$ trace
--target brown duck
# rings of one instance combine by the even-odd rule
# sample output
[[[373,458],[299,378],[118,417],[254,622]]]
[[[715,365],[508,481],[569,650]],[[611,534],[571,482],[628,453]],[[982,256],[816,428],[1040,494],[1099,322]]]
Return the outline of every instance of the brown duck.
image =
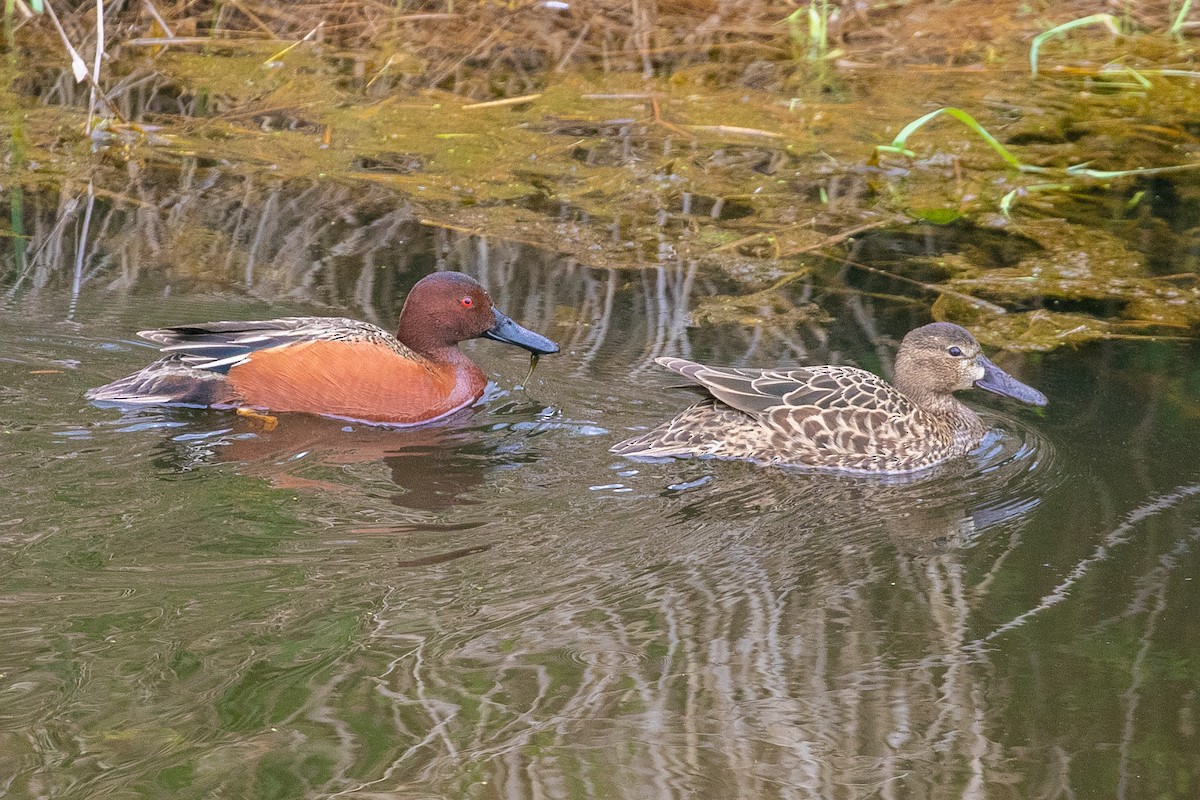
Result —
[[[848,366],[819,366],[789,370],[743,369],[712,367],[678,358],[659,358],[657,362],[697,383],[712,396],[659,427],[613,446],[612,451],[627,456],[658,457],[698,456],[869,473],[905,473],[919,470],[966,453],[978,445],[986,429],[977,414],[954,397],[953,392],[975,387],[1039,407],[1048,403],[1045,395],[1011,377],[983,355],[979,345],[966,329],[950,323],[932,323],[907,333],[895,358],[895,380],[891,385],[872,373]]]
[[[222,321],[142,331],[139,335],[162,346],[166,355],[138,372],[87,392],[90,400],[125,405],[184,405],[306,413],[392,425],[414,425],[435,421],[474,403],[484,394],[486,375],[457,348],[460,341],[483,337],[519,346],[537,355],[558,352],[557,343],[522,327],[496,309],[488,293],[471,277],[457,272],[437,272],[418,280],[405,300],[396,337],[369,323],[344,318],[297,317],[252,321]]]

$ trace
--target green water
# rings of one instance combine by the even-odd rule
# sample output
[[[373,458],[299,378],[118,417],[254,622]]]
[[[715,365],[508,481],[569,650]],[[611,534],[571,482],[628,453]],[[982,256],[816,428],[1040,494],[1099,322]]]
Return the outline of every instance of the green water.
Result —
[[[0,474],[0,798],[916,798],[1194,798],[1200,795],[1200,406],[1195,171],[1085,181],[1047,190],[950,124],[922,129],[911,160],[874,154],[916,115],[952,103],[969,108],[1027,163],[1119,169],[1196,160],[1194,82],[1155,75],[1148,87],[1070,73],[1026,82],[1021,51],[1007,67],[902,73],[853,57],[825,88],[804,87],[788,64],[726,62],[657,75],[540,72],[537,100],[480,110],[440,89],[419,89],[312,45],[267,66],[276,42],[259,53],[124,49],[104,83],[132,123],[82,134],[83,91],[73,94],[58,61],[38,72],[11,58],[4,105],[8,157],[0,172]],[[509,316],[563,344],[531,374],[523,352],[481,340],[464,347],[494,382],[483,403],[446,423],[404,432],[284,414],[273,431],[254,420],[209,410],[94,407],[83,392],[141,367],[156,355],[134,332],[167,324],[308,314],[351,316],[393,328],[407,288],[437,268],[475,275]],[[609,455],[608,447],[673,415],[695,399],[652,359],[671,354],[734,367],[852,363],[887,375],[900,336],[936,316],[968,324],[1004,368],[1050,397],[1044,412],[970,395],[993,430],[974,454],[911,479],[856,478],[706,461],[636,462]]]
[[[521,387],[528,363],[519,351],[480,341],[467,347],[496,385],[472,414],[427,430],[397,432],[294,417],[267,433],[250,420],[211,411],[95,408],[81,399],[84,389],[144,364],[153,352],[134,343],[131,331],[163,322],[317,311],[395,320],[396,300],[320,304],[276,271],[278,301],[233,284],[197,293],[163,273],[119,281],[116,265],[99,267],[75,295],[69,268],[5,304],[0,331],[0,475],[7,497],[0,511],[0,772],[7,797],[1061,797],[1194,797],[1198,772],[1197,537],[1200,532],[1196,358],[1190,344],[1115,342],[1004,363],[1052,399],[1044,415],[975,398],[997,428],[976,454],[910,482],[802,474],[719,462],[634,463],[607,454],[606,447],[690,402],[648,359],[665,352],[726,364],[850,362],[878,368],[918,315],[901,307],[854,320],[861,301],[839,294],[821,302],[840,321],[824,328],[688,326],[687,308],[722,288],[679,265],[626,273],[581,268],[546,251],[407,227],[402,258],[354,276],[402,291],[431,265],[468,271],[490,286],[501,309],[565,345]]]

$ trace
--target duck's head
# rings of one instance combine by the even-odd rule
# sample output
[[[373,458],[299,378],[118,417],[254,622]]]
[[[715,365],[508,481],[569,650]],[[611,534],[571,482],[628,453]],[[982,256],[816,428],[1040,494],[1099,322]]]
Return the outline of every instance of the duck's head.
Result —
[[[538,355],[556,353],[560,349],[556,343],[539,334],[524,328],[496,309],[490,296],[476,280],[459,272],[436,272],[419,280],[408,295],[401,312],[397,337],[401,342],[419,352],[430,353],[472,338],[484,337],[518,346]]]
[[[951,323],[938,322],[913,329],[904,337],[896,358],[896,385],[904,392],[922,394],[948,394],[963,389],[978,388],[1031,405],[1042,406],[1048,404],[1045,395],[1013,378],[984,356],[978,343],[966,329]]]

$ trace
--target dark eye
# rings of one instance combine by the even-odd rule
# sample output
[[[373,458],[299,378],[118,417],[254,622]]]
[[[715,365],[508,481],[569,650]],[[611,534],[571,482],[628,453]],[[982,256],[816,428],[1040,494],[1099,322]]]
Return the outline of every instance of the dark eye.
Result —
[[[471,308],[474,303],[472,296],[465,296],[460,300],[460,304],[465,308]]]
[[[962,351],[959,347],[955,346],[948,347],[948,353],[953,357],[959,357],[963,355]]]

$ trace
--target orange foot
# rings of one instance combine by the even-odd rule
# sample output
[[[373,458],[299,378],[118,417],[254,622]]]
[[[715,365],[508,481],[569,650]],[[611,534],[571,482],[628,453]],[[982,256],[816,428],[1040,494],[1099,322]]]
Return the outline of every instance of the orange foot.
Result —
[[[253,409],[245,407],[240,407],[236,409],[236,413],[241,416],[260,422],[264,431],[267,432],[274,430],[278,424],[278,418],[274,416],[263,414]]]

